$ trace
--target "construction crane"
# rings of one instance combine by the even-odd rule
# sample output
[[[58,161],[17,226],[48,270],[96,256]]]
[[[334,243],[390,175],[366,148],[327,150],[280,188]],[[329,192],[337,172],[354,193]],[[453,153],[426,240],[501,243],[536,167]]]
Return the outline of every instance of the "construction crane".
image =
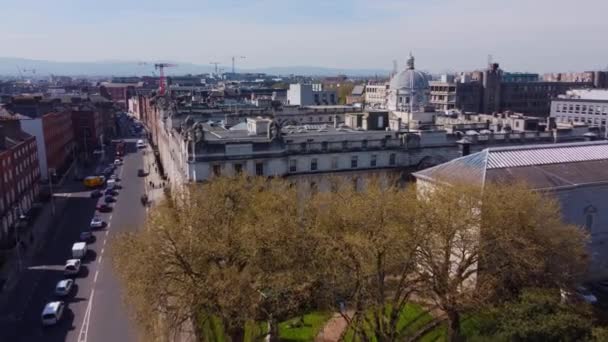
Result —
[[[157,68],[159,71],[160,79],[159,77],[160,89],[160,94],[161,96],[165,95],[166,81],[164,73],[164,68],[171,67],[176,67],[177,65],[178,64],[164,63],[155,63],[154,65],[156,70]]]
[[[215,73],[217,76],[218,72],[218,65],[222,64],[218,62],[211,62],[208,64],[214,65],[215,67]]]
[[[234,75],[235,71],[235,60],[238,59],[244,59],[247,57],[243,56],[232,56],[232,72]]]
[[[166,80],[164,72],[164,68],[171,67],[176,67],[177,65],[178,64],[166,63],[158,63],[138,62],[138,65],[149,65],[153,64],[155,68],[159,70],[159,82],[160,92],[159,92],[161,96],[165,94],[166,86]],[[155,72],[151,72],[154,74],[155,76]]]

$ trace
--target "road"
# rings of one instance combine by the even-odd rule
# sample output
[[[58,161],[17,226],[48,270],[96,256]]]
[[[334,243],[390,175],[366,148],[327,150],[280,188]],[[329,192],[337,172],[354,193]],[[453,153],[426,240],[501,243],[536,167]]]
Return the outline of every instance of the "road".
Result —
[[[137,176],[137,170],[143,167],[142,154],[136,150],[135,139],[125,139],[127,143],[124,164],[116,169],[115,173],[121,181],[122,187],[110,213],[97,213],[95,209],[97,203],[104,199],[91,199],[89,193],[80,182],[73,181],[66,185],[56,196],[64,196],[67,203],[54,233],[39,256],[24,274],[18,286],[23,283],[23,291],[17,291],[14,300],[14,319],[0,322],[0,341],[67,341],[72,342],[137,341],[135,325],[129,318],[122,296],[121,289],[114,271],[110,254],[112,240],[118,233],[138,230],[145,220],[145,211],[140,202],[140,197],[144,190],[144,179]],[[76,286],[71,295],[64,299],[67,305],[63,319],[58,325],[51,327],[42,327],[40,318],[43,307],[47,302],[56,298],[53,293],[56,283],[63,278],[63,265],[71,256],[71,245],[78,240],[80,232],[89,225],[91,218],[98,215],[106,224],[105,228],[94,231],[95,240],[88,245],[89,249],[87,256],[83,261],[83,268],[76,280]]]

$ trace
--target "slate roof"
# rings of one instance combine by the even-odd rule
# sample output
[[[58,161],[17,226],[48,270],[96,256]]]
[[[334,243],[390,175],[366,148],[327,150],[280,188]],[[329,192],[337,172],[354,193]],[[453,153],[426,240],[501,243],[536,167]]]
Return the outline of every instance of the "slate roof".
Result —
[[[567,143],[510,147],[491,148],[420,171],[413,174],[418,179],[436,182],[460,182],[482,186],[486,182],[513,182],[522,181],[534,189],[547,189],[568,186],[577,186],[602,182],[608,182],[608,141],[598,141],[594,142]]]
[[[359,96],[363,95],[364,91],[364,86],[362,85],[355,85],[351,93],[352,96]]]

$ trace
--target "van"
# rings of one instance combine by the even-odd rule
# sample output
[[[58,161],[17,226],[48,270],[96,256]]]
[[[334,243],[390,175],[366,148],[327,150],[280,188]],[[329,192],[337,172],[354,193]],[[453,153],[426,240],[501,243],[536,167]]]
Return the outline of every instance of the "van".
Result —
[[[75,259],[81,259],[85,256],[87,251],[87,247],[86,242],[78,242],[73,244],[72,251],[72,257]]]
[[[58,323],[62,316],[64,311],[65,304],[61,301],[53,301],[55,302],[50,302],[46,304],[44,308],[41,316],[42,324],[45,326],[54,325]]]
[[[83,182],[86,187],[93,188],[97,187],[102,185],[105,180],[105,178],[104,177],[96,176],[88,176],[90,177],[86,177]]]
[[[107,180],[106,184],[106,188],[111,190],[115,188],[116,182],[116,180],[114,179],[110,179],[108,180]]]

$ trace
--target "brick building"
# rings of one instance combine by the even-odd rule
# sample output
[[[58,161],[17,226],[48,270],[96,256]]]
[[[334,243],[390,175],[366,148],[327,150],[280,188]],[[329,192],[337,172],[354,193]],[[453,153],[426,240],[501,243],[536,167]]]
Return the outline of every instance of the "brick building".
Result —
[[[134,83],[117,83],[105,82],[100,85],[100,94],[105,97],[110,99],[119,106],[122,110],[126,110],[128,105],[127,100],[135,93],[135,88],[140,87],[140,84]]]
[[[86,104],[74,107],[71,112],[72,125],[74,133],[74,137],[80,153],[86,155],[91,154],[94,149],[102,144],[104,140],[102,116],[100,112],[93,106],[89,104]]]
[[[0,121],[0,247],[9,248],[14,245],[16,229],[20,219],[21,214],[26,213],[31,207],[39,192],[39,184],[40,174],[35,137],[22,131],[19,120],[3,118]]]

